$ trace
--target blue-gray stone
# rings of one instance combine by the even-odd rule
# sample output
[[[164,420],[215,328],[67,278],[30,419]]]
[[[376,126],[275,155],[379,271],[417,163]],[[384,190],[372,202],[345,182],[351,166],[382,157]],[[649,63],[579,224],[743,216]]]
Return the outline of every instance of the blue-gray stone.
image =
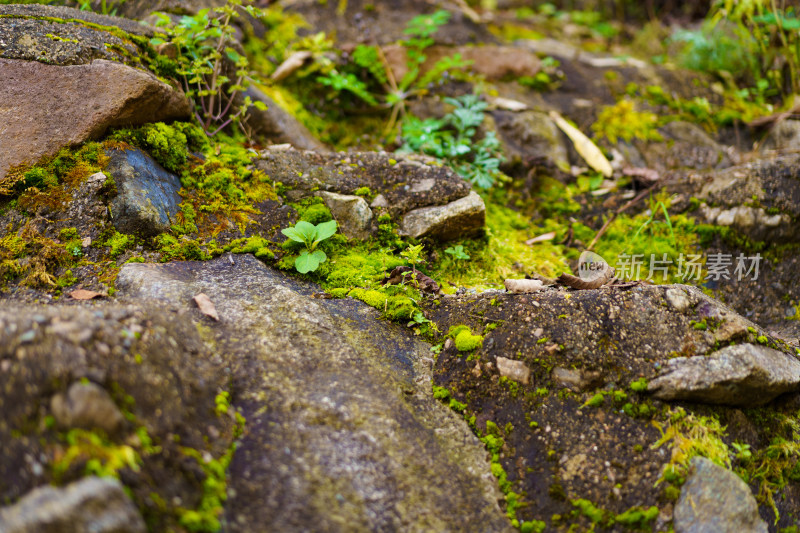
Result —
[[[680,497],[674,511],[674,528],[676,533],[767,533],[768,529],[764,521],[760,518],[757,504],[748,486],[734,473],[702,457],[693,457],[691,464],[691,472],[682,488]]]
[[[118,231],[144,237],[151,237],[168,230],[178,212],[181,199],[178,193],[181,187],[180,179],[163,168],[146,153],[136,148],[122,150],[109,150],[106,154],[111,158],[105,172],[114,179],[118,193],[111,203],[110,207],[113,224]]]

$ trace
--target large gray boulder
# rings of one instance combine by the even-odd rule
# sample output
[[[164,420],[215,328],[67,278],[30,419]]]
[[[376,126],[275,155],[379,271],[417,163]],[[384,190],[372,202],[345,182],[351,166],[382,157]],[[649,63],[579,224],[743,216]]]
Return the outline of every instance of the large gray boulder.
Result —
[[[749,487],[735,474],[703,457],[698,456],[691,459],[691,471],[683,487],[674,511],[674,528],[676,533],[764,533],[768,531],[767,525],[759,516],[757,504]]]
[[[147,529],[143,519],[118,480],[111,478],[88,477],[62,488],[47,486],[36,488],[14,505],[0,509],[0,530],[4,533],[145,533]]]
[[[116,284],[124,299],[163,305],[189,305],[193,296],[201,292],[210,297],[221,320],[206,323],[219,353],[225,357],[247,426],[231,465],[226,513],[229,532],[283,531],[368,531],[391,530],[418,531],[506,531],[510,526],[498,507],[484,449],[460,418],[432,398],[426,346],[398,327],[375,320],[377,312],[354,300],[311,299],[314,287],[270,270],[250,255],[241,255],[231,264],[227,257],[203,263],[126,264],[121,271]]]
[[[25,305],[5,301],[0,308],[0,371],[3,377],[0,399],[0,501],[5,504],[19,500],[36,487],[48,484],[65,484],[86,476],[87,462],[94,459],[96,468],[113,469],[124,482],[131,497],[154,531],[177,529],[177,508],[193,509],[200,505],[207,475],[198,461],[185,451],[190,449],[200,457],[219,461],[233,443],[233,413],[216,414],[216,396],[229,387],[221,357],[210,352],[188,314],[190,309],[120,305],[102,301],[84,308],[72,305],[48,306]],[[101,516],[102,500],[75,498],[54,491],[48,499],[56,502],[38,510],[52,509],[58,520],[73,518],[82,525],[94,515]],[[63,507],[69,501],[88,502],[81,517]],[[106,466],[110,456],[115,458],[116,467]],[[87,527],[73,531],[96,531]],[[25,510],[38,506],[27,503]],[[51,531],[33,528],[26,531]]]

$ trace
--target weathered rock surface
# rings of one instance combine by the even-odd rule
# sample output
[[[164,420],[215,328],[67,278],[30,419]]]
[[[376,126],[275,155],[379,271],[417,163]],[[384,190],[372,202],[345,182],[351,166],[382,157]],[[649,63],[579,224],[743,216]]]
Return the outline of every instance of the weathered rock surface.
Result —
[[[563,137],[559,129],[546,113],[531,110],[522,112],[496,111],[492,113],[499,136],[503,143],[504,156],[512,163],[516,161],[524,163],[532,161],[544,161],[563,169],[569,169],[568,150]]]
[[[11,507],[0,508],[0,531],[8,533],[143,533],[147,530],[144,521],[133,503],[125,493],[120,482],[112,478],[88,477],[62,488],[47,486],[35,489]]]
[[[734,473],[700,456],[691,459],[691,472],[681,490],[681,494],[674,511],[674,528],[676,533],[738,533],[743,532],[764,533],[768,531],[767,524],[760,518],[756,501],[748,486]]]
[[[227,387],[228,379],[220,356],[212,353],[201,340],[199,331],[187,315],[187,306],[124,306],[101,302],[83,307],[22,305],[5,301],[0,310],[0,370],[4,378],[0,397],[0,502],[13,502],[37,486],[54,482],[67,483],[85,475],[86,462],[94,457],[102,465],[108,458],[94,446],[82,447],[80,433],[74,437],[78,452],[70,461],[64,458],[69,447],[61,430],[46,423],[53,395],[75,396],[68,386],[86,379],[108,391],[115,404],[129,416],[107,446],[129,445],[142,461],[137,470],[119,464],[118,471],[140,511],[155,530],[167,530],[177,525],[175,507],[196,508],[202,499],[205,474],[198,462],[182,451],[190,447],[205,457],[219,459],[231,445],[233,422],[230,417],[215,415],[215,396]],[[146,449],[140,439],[144,430],[158,450]],[[153,492],[168,508],[160,507],[152,497]]]
[[[481,197],[473,191],[465,197],[441,206],[419,208],[405,214],[402,219],[400,227],[400,235],[407,235],[415,238],[424,237],[430,237],[442,240],[447,240],[479,233],[485,225],[485,205]]]
[[[101,429],[108,435],[115,433],[123,423],[124,419],[122,414],[105,389],[91,382],[84,383],[76,382],[71,385],[66,394],[57,394],[52,398],[50,406],[56,421],[63,428]]]
[[[777,243],[795,242],[800,236],[796,222],[800,214],[800,182],[797,178],[800,165],[800,156],[788,155],[755,161],[710,174],[691,174],[688,185],[692,195],[705,202],[700,209],[700,213],[709,223],[733,228],[753,240]]]
[[[492,495],[493,483],[483,449],[460,418],[432,399],[427,366],[421,359],[428,348],[407,335],[406,330],[375,321],[376,311],[352,300],[320,300],[309,297],[315,287],[294,281],[265,267],[250,255],[238,256],[233,265],[226,259],[158,265],[130,264],[123,266],[116,285],[125,299],[164,305],[187,302],[198,292],[208,294],[221,319],[209,326],[220,354],[228,354],[237,402],[248,422],[230,468],[230,498],[225,509],[229,530],[247,532],[282,530],[360,530],[455,531],[469,529],[503,531],[509,528]]]
[[[781,394],[800,389],[800,361],[794,356],[763,346],[748,344],[740,344],[723,348],[705,357],[680,357],[667,361],[661,373],[649,383],[648,390],[661,400],[682,400],[747,407],[763,405]]]
[[[526,366],[524,362],[510,359],[501,356],[497,358],[497,367],[500,375],[527,385],[530,380],[530,369]]]
[[[121,150],[108,150],[110,160],[105,171],[114,181],[118,193],[110,203],[112,221],[116,229],[120,232],[150,237],[169,230],[170,226],[179,210],[179,205],[182,200],[178,193],[181,187],[180,179],[164,169],[146,153],[136,148]]]
[[[4,176],[11,166],[26,163],[33,164],[41,157],[55,153],[61,147],[99,138],[109,127],[188,118],[190,111],[189,105],[183,94],[155,78],[152,74],[120,64],[101,59],[85,65],[62,66],[48,65],[37,62],[0,59],[0,77],[5,81],[0,88],[0,101],[14,104],[0,108],[0,137],[3,147],[0,157],[0,177]]]
[[[110,127],[184,118],[190,117],[190,106],[184,95],[141,68],[138,46],[130,40],[130,33],[144,39],[152,34],[152,30],[133,21],[64,7],[36,5],[0,5],[0,76],[4,81],[0,89],[0,138],[3,148],[0,158],[0,179],[14,165],[36,162],[41,157],[55,153],[60,147],[98,138]]]
[[[290,189],[287,194],[290,200],[294,200],[311,195],[316,190],[353,195],[358,188],[369,187],[372,193],[381,195],[385,198],[386,210],[394,216],[417,208],[448,203],[468,195],[471,188],[469,184],[451,170],[423,156],[403,156],[380,153],[357,153],[321,154],[291,150],[265,150],[255,164],[256,168],[266,173],[272,180],[281,182]]]
[[[92,28],[82,23],[111,28],[117,28],[123,32],[139,36],[150,37],[154,35],[154,29],[137,21],[115,16],[103,15],[90,10],[82,10],[70,7],[54,5],[30,4],[11,4],[9,5],[0,5],[0,14],[4,19],[0,26],[15,30],[21,28],[16,24],[23,24],[25,20],[33,20],[44,23],[51,19],[57,23],[63,22],[65,27],[62,31],[70,31],[65,28],[72,28],[71,32],[89,30],[103,31],[103,29]],[[14,46],[9,46],[0,52],[0,57],[13,57],[5,54],[13,54]],[[3,35],[3,40],[8,46],[11,41],[6,41],[6,35]],[[24,37],[24,33],[15,37]],[[80,42],[71,44],[80,46]],[[44,40],[39,44],[44,45]]]
[[[144,37],[153,35],[152,29],[122,18],[99,15],[89,11],[81,11],[64,7],[47,6],[36,4],[20,5],[0,5],[0,40],[4,45],[0,50],[0,58],[39,62],[59,66],[86,64],[98,59],[104,59],[133,66],[140,66],[138,47],[124,36],[132,34]]]
[[[326,205],[337,222],[341,232],[349,238],[364,239],[369,237],[373,219],[373,213],[366,201],[361,196],[343,195],[326,191],[319,193]]]
[[[661,286],[644,285],[626,289],[571,290],[546,288],[530,295],[490,292],[484,295],[441,298],[441,305],[426,305],[426,314],[442,332],[462,323],[474,331],[486,331],[482,346],[466,358],[450,343],[444,343],[434,366],[434,385],[446,388],[453,399],[466,405],[465,416],[474,418],[477,431],[502,439],[498,459],[515,494],[526,494],[516,512],[517,520],[544,520],[547,531],[565,531],[572,527],[591,529],[592,521],[578,509],[578,499],[587,501],[605,517],[609,517],[610,531],[626,531],[623,523],[610,520],[633,509],[659,508],[646,525],[657,531],[667,530],[674,506],[664,495],[665,480],[657,484],[679,443],[663,436],[673,434],[688,435],[709,416],[728,428],[723,440],[747,442],[757,454],[773,430],[758,415],[728,407],[681,403],[679,407],[651,397],[645,386],[678,355],[695,355],[696,360],[715,358],[716,345],[755,343],[761,329],[696,289],[681,285]],[[797,520],[795,485],[776,497],[782,528]],[[771,404],[770,412],[794,412],[797,395],[788,394]],[[509,372],[511,361],[530,370],[529,383],[514,379]],[[789,348],[768,336],[768,344],[778,346],[787,365],[797,363]],[[693,323],[708,323],[708,330],[694,329]]]

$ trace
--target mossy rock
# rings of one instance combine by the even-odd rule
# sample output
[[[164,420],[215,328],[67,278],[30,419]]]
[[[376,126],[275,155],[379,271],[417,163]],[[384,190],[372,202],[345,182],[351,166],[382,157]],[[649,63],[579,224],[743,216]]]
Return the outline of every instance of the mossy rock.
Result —
[[[626,527],[653,527],[660,512],[671,507],[688,472],[691,456],[702,455],[747,477],[764,468],[771,472],[769,485],[781,527],[793,524],[798,519],[795,493],[800,487],[789,475],[797,459],[776,459],[774,443],[792,440],[790,427],[796,427],[799,396],[795,391],[763,407],[742,410],[728,406],[662,402],[650,396],[648,384],[674,356],[701,358],[731,343],[757,343],[763,331],[720,303],[686,286],[642,286],[634,288],[573,291],[546,289],[532,295],[498,294],[442,298],[440,305],[424,305],[426,315],[457,341],[440,351],[434,367],[434,390],[448,390],[447,400],[482,436],[493,458],[493,472],[506,496],[507,514],[521,523],[543,521],[547,531],[567,531],[576,526],[620,532]],[[496,364],[499,356],[522,362],[530,371],[530,382],[526,385],[503,377]],[[467,358],[457,345],[459,338],[484,329],[487,324],[497,324]],[[733,442],[747,443],[757,460],[738,462]],[[767,343],[788,359],[797,357],[786,343],[765,335]],[[762,516],[775,518],[766,495],[759,500]],[[704,331],[693,328],[692,322],[704,318],[711,325]]]
[[[317,191],[325,191],[352,196],[365,186],[377,196],[371,205],[373,209],[383,209],[393,216],[402,214],[417,208],[445,204],[467,196],[470,191],[470,185],[453,171],[429,158],[417,156],[404,156],[365,152],[325,154],[293,150],[265,150],[255,162],[255,167],[262,171],[274,181],[282,183],[287,190],[286,196],[293,201],[310,196]]]
[[[187,450],[191,449],[215,459],[225,456],[234,438],[234,417],[217,415],[215,398],[227,385],[220,360],[213,359],[200,334],[185,312],[173,313],[158,307],[99,304],[92,309],[58,306],[25,306],[5,304],[0,312],[0,357],[4,362],[4,387],[0,395],[0,436],[4,443],[0,456],[0,501],[11,502],[43,483],[65,484],[94,471],[121,478],[152,530],[167,530],[177,527],[180,513],[176,507],[193,508],[204,498],[203,467]],[[88,380],[104,388],[127,418],[116,436],[108,436],[97,430],[58,428],[52,424],[51,398],[80,380]],[[43,458],[55,450],[46,464],[27,462],[24,457]]]
[[[90,11],[83,11],[67,7],[32,4],[19,5],[0,5],[0,41],[5,42],[0,52],[0,58],[33,61],[62,66],[88,64],[97,59],[104,59],[141,67],[142,46],[155,32],[149,27],[127,19],[96,14]]]

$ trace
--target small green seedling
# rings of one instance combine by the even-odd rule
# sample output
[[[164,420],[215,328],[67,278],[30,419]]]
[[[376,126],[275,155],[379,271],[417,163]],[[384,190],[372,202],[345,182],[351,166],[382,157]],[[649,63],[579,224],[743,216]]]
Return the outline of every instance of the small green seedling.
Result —
[[[401,252],[400,251],[400,255],[408,261],[411,265],[413,271],[416,271],[416,266],[423,261],[422,255],[423,251],[423,245],[410,245],[407,249]]]
[[[320,264],[328,259],[324,251],[316,249],[319,243],[335,234],[337,229],[337,225],[336,221],[332,220],[315,225],[305,221],[300,221],[293,227],[283,229],[282,233],[292,240],[304,244],[306,249],[302,251],[295,261],[295,266],[298,272],[303,274],[317,270]]]
[[[454,257],[454,259],[461,260],[470,260],[470,255],[465,252],[463,245],[457,245],[447,248],[444,252]]]

